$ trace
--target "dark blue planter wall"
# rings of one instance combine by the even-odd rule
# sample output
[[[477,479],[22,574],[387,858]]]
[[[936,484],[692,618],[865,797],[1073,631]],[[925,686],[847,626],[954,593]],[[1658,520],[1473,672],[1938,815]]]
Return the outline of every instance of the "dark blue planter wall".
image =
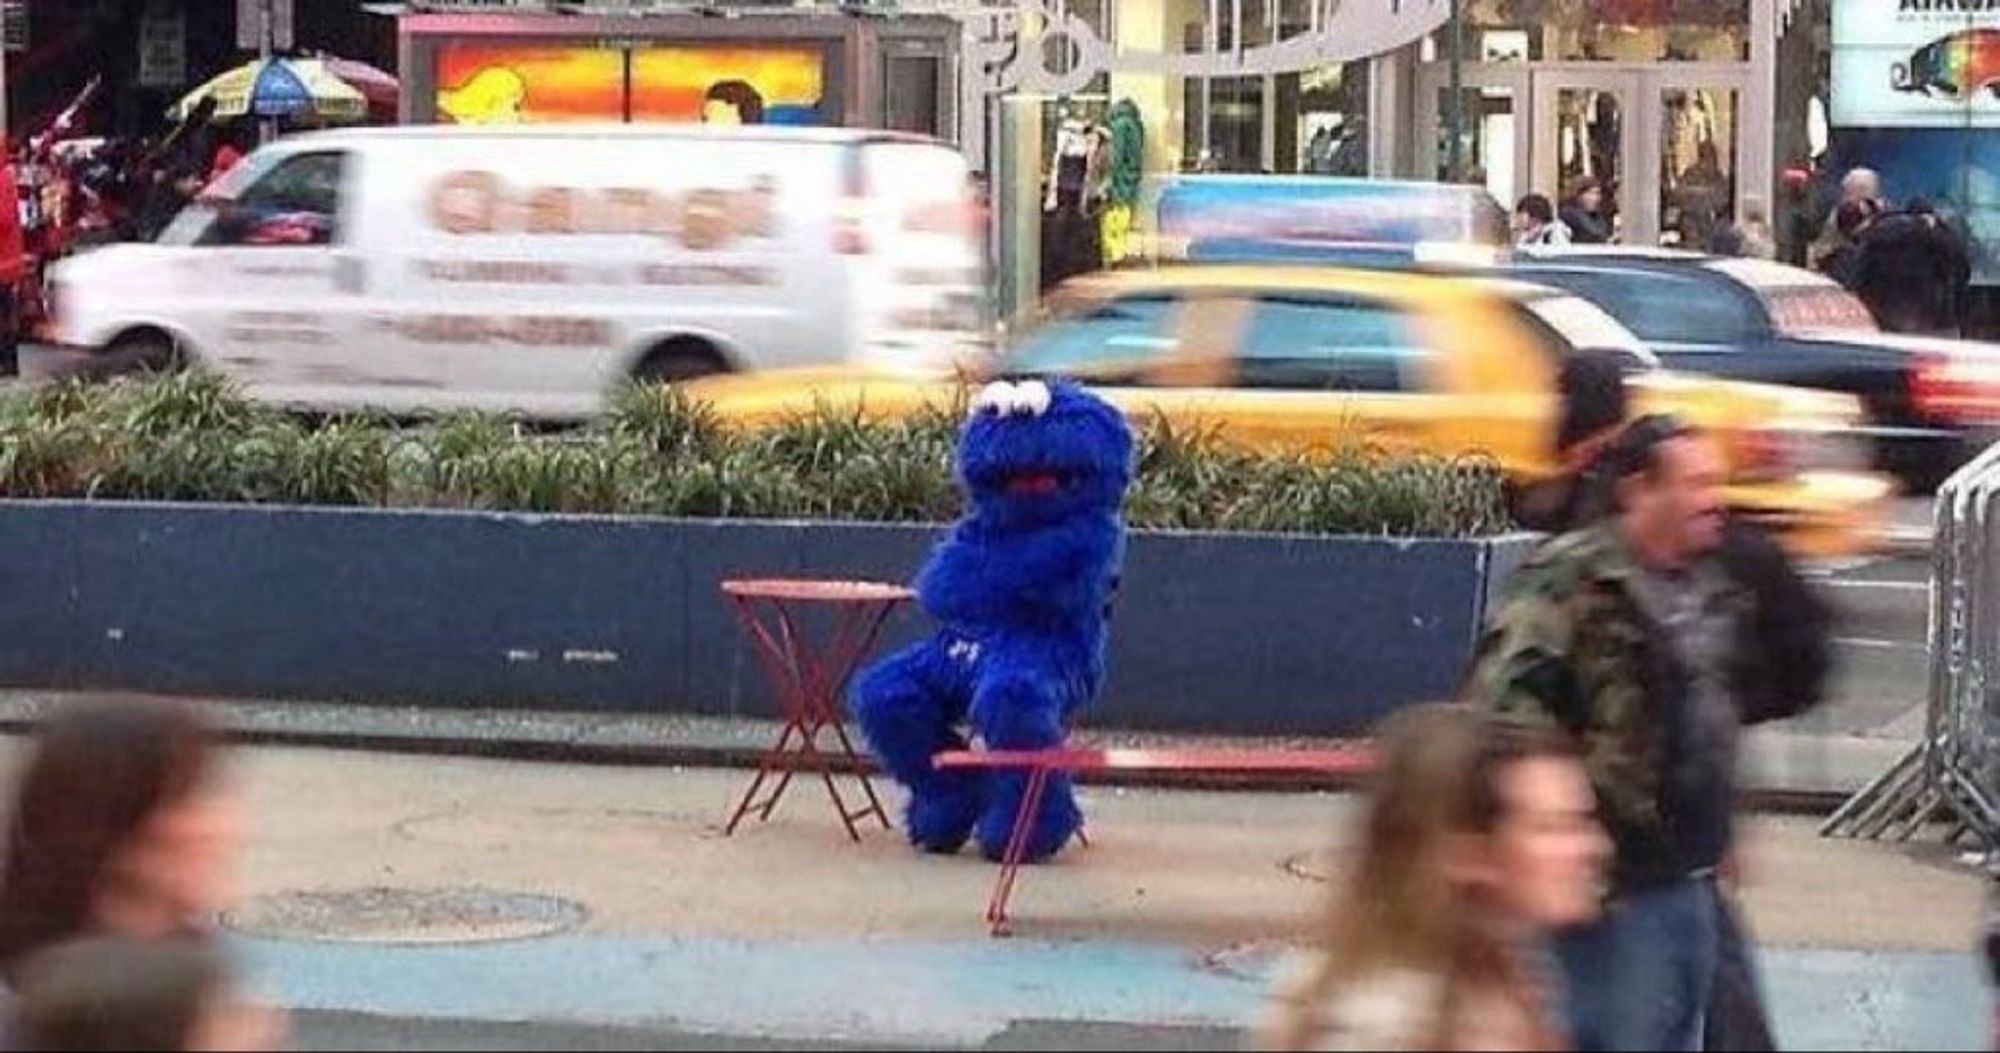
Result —
[[[0,683],[17,686],[479,706],[534,706],[728,714],[773,713],[760,669],[716,587],[724,577],[802,575],[908,580],[936,535],[930,528],[844,524],[677,521],[424,512],[50,502],[0,504]],[[1420,542],[1143,533],[1134,537],[1115,616],[1112,687],[1089,723],[1109,727],[1287,734],[1353,732],[1396,705],[1444,696],[1454,685],[1499,567],[1510,565],[1525,542]],[[891,623],[889,645],[926,632],[927,619],[913,609]]]

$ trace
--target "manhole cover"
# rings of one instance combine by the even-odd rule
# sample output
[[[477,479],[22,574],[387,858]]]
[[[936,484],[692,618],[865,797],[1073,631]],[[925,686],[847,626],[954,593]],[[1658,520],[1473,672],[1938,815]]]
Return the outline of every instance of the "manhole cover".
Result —
[[[258,898],[223,916],[225,926],[245,934],[270,938],[364,943],[439,944],[520,940],[557,934],[578,927],[589,915],[584,905],[557,897],[469,888],[433,889],[366,888],[328,891],[288,891]]]

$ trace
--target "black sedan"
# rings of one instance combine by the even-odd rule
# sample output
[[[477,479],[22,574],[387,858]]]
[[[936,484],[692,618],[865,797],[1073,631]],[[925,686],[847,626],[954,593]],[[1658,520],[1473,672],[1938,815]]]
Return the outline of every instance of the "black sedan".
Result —
[[[1603,249],[1570,249],[1517,257],[1504,268],[1516,277],[1568,291],[1594,302],[1645,340],[1669,368],[1754,381],[1842,392],[1858,396],[1865,410],[1876,463],[1915,490],[1926,492],[2000,433],[2000,347],[1943,339],[1891,335],[1879,332],[1865,305],[1837,284],[1810,272],[1770,262],[1614,247]]]

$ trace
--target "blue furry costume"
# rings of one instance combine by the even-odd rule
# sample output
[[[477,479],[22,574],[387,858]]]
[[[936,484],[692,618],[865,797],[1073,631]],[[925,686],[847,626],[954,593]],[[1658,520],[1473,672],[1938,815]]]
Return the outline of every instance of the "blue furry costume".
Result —
[[[936,636],[880,661],[862,673],[850,698],[855,717],[886,770],[912,793],[905,821],[912,844],[929,852],[956,853],[975,832],[985,855],[996,860],[1005,852],[1025,787],[1025,774],[936,771],[931,760],[937,752],[966,747],[965,725],[991,750],[1030,750],[1060,746],[1073,716],[1098,693],[1106,668],[1107,612],[1123,552],[1122,502],[1133,471],[1134,440],[1122,413],[1072,382],[991,384],[982,392],[960,439],[958,471],[971,507],[922,570],[917,586],[924,607],[944,626]],[[1061,850],[1083,821],[1066,775],[1050,780],[1026,850],[1029,859],[1041,861]]]

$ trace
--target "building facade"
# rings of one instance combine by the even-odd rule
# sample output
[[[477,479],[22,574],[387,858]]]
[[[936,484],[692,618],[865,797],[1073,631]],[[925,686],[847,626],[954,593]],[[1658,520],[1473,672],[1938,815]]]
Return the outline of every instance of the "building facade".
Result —
[[[1559,197],[1588,177],[1608,186],[1623,238],[1636,243],[1674,243],[1699,232],[1700,217],[1770,212],[1778,166],[1778,124],[1805,121],[1778,113],[1777,56],[1788,25],[1785,0],[1466,0],[1455,33],[1445,0],[1020,0],[1003,12],[980,3],[935,3],[967,19],[967,114],[988,124],[967,129],[968,149],[1019,150],[1038,139],[1032,126],[1133,98],[1148,120],[1148,170],[1310,173],[1476,181],[1507,203],[1532,190]],[[1452,126],[1459,128],[1458,174],[1450,171]],[[999,167],[1038,168],[1031,158],[1001,158]],[[1456,118],[1451,87],[1460,83]]]

